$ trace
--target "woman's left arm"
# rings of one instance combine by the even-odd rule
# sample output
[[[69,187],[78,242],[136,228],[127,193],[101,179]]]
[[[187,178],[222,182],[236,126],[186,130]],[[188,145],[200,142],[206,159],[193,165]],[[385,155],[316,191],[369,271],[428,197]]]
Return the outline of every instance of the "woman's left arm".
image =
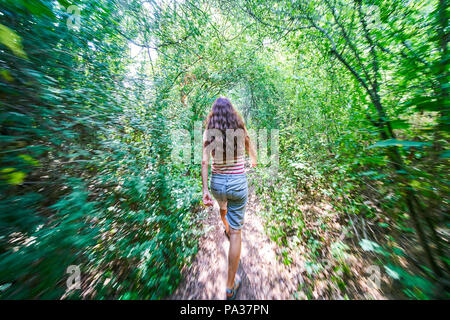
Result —
[[[247,132],[246,131],[245,142],[245,148],[251,159],[251,167],[253,168],[257,166],[257,154],[254,146]]]

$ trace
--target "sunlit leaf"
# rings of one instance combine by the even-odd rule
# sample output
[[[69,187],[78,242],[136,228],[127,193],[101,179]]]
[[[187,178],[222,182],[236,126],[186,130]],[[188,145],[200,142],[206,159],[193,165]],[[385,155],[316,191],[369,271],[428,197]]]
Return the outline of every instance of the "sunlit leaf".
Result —
[[[15,32],[2,24],[0,24],[0,43],[1,43],[11,50],[14,54],[22,58],[27,58],[26,54],[23,49],[22,44],[21,37]]]

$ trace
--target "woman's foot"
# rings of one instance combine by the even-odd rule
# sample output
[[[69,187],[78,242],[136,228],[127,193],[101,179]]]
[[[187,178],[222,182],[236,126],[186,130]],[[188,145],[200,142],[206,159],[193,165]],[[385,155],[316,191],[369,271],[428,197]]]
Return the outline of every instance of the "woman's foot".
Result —
[[[229,289],[227,287],[226,292],[226,296],[227,300],[234,300],[236,297],[238,290],[240,289],[241,281],[240,277],[236,274],[234,283],[233,288]]]

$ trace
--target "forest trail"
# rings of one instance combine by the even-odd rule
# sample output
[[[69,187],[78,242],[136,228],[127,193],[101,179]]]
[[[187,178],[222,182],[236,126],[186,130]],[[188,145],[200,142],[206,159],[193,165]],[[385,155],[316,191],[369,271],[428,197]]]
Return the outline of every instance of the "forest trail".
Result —
[[[286,266],[282,260],[282,250],[275,241],[271,240],[265,232],[263,219],[258,213],[264,210],[255,192],[254,184],[261,182],[253,176],[249,176],[249,194],[242,236],[242,243],[241,256],[238,272],[242,279],[242,285],[236,298],[238,300],[254,300],[258,299],[277,300],[300,299],[346,299],[343,294],[330,279],[331,274],[325,271],[312,282],[307,276],[305,256],[305,248],[289,250],[290,264]],[[207,208],[206,218],[202,221],[205,233],[199,241],[199,250],[191,265],[186,267],[182,270],[183,278],[178,287],[168,299],[199,300],[225,300],[225,290],[227,271],[227,257],[229,246],[229,242],[224,234],[224,227],[219,215],[219,207],[215,201],[214,207]],[[345,261],[354,274],[351,278],[345,277],[347,289],[346,298],[359,299],[390,299],[383,291],[370,284],[364,270],[371,265],[370,259],[361,255],[361,250],[354,249],[347,252]],[[329,222],[333,227],[336,234],[341,233],[341,227],[337,221],[338,216],[329,203],[324,199],[306,201],[299,206],[309,221],[308,227],[313,229],[319,216],[330,218]],[[382,275],[382,281],[388,281],[387,277]],[[331,235],[322,235],[327,238]]]
[[[288,267],[283,264],[278,257],[280,252],[275,242],[271,241],[264,231],[263,220],[256,214],[261,208],[253,187],[249,183],[249,196],[242,236],[241,258],[238,272],[242,279],[242,284],[236,299],[248,300],[261,299],[294,299],[293,295],[297,290],[299,284],[303,281],[301,275],[303,267],[303,261],[295,261]],[[183,271],[183,279],[179,286],[169,299],[208,300],[225,300],[225,290],[227,270],[227,257],[229,242],[223,232],[224,228],[219,215],[219,208],[216,201],[214,207],[208,208],[207,216],[203,223],[207,233],[199,240],[199,250],[192,264]]]

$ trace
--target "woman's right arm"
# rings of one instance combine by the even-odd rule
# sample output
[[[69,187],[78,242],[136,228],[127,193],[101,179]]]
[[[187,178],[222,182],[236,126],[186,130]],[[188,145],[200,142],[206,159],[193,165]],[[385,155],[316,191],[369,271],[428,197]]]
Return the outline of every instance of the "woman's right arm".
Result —
[[[213,202],[208,189],[208,176],[210,157],[208,150],[205,146],[206,141],[204,137],[203,144],[202,156],[201,169],[202,183],[203,197],[203,201],[204,205],[208,206],[212,206]]]

